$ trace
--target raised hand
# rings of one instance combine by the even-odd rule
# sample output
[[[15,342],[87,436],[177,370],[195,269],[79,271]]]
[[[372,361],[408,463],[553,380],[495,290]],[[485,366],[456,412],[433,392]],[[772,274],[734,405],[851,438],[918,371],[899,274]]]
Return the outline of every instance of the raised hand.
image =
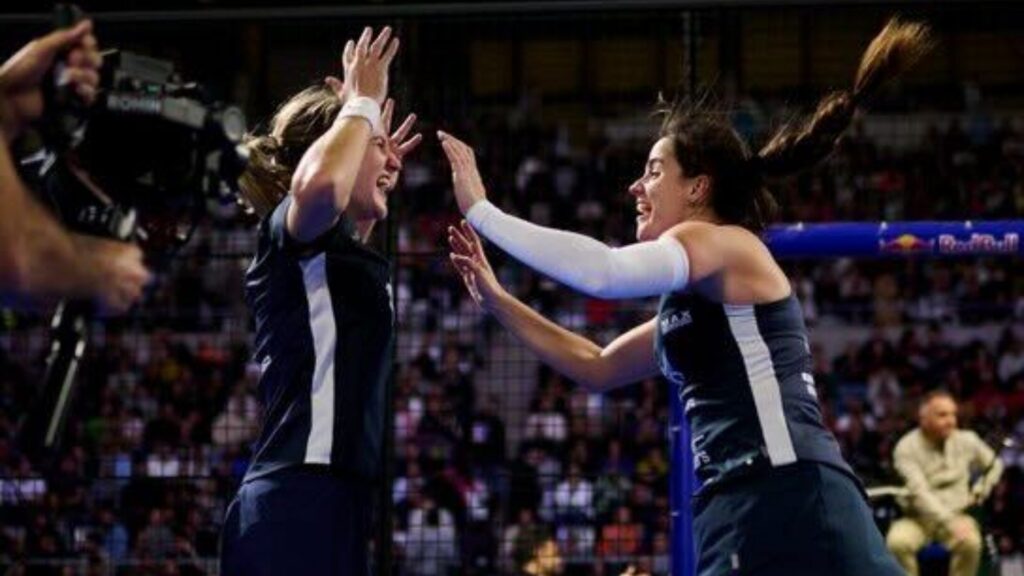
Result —
[[[486,191],[479,173],[473,149],[460,140],[442,131],[438,131],[439,140],[452,168],[453,188],[460,211],[465,215],[474,204],[486,198]]]
[[[392,29],[386,26],[374,40],[371,27],[366,27],[357,42],[350,40],[346,43],[343,53],[344,82],[333,77],[328,77],[327,81],[339,96],[343,98],[349,95],[356,97],[368,97],[383,105],[388,92],[388,72],[390,64],[397,53],[400,44],[398,38],[392,38]]]
[[[410,113],[396,130],[390,134],[388,144],[390,151],[397,157],[400,166],[404,157],[415,149],[422,141],[422,134],[418,133],[408,136],[418,117],[415,113]],[[389,98],[384,105],[381,118],[385,133],[390,132],[393,118],[394,106],[394,100]]]
[[[133,244],[79,236],[80,242],[86,243],[88,253],[93,260],[99,280],[96,287],[96,299],[104,310],[118,313],[126,311],[142,298],[145,286],[151,281],[152,276],[143,263],[143,252]]]
[[[452,226],[448,227],[448,241],[451,248],[450,259],[462,278],[467,290],[478,306],[485,310],[491,310],[505,293],[494,273],[484,251],[478,235],[466,221],[462,221],[459,227]]]

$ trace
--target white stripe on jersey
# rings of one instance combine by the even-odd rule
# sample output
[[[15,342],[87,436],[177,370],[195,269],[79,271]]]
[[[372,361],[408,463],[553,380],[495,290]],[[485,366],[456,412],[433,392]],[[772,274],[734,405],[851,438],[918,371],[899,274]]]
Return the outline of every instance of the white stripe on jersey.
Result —
[[[304,463],[330,464],[333,442],[335,383],[336,326],[332,301],[327,283],[325,253],[301,261],[315,355],[315,361],[310,393],[311,411],[311,425],[304,459]]]
[[[741,353],[752,392],[759,422],[772,466],[779,466],[795,462],[797,458],[784,412],[780,386],[776,376],[769,349],[759,331],[754,305],[731,305],[725,304],[724,308],[733,336]]]

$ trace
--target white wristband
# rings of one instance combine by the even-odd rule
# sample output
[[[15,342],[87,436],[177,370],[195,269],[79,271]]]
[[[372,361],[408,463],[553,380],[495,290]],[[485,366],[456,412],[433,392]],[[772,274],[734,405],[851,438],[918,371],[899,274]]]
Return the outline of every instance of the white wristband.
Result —
[[[381,117],[381,110],[380,105],[373,99],[365,96],[353,98],[347,101],[339,114],[338,118],[358,117],[367,121],[370,124],[372,136],[384,136],[384,132]]]

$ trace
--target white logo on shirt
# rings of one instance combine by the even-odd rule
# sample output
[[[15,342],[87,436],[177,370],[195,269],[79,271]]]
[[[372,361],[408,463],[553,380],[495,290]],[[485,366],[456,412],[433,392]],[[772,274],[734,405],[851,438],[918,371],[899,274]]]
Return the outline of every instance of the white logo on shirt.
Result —
[[[664,335],[679,328],[683,327],[692,323],[692,317],[689,309],[672,313],[667,317],[660,320],[662,334]]]
[[[685,402],[684,409],[684,414],[688,415],[692,409],[696,408],[696,402],[692,397]]]
[[[662,336],[666,335],[670,332],[692,323],[692,316],[690,310],[682,310],[670,313],[661,317],[659,322],[660,330]],[[682,372],[674,368],[668,356],[666,347],[662,346],[658,359],[659,367],[663,375],[671,382],[678,385],[680,389],[680,393],[685,382],[685,378]]]
[[[394,297],[392,284],[389,280],[386,284],[386,289],[388,297],[388,302],[391,310],[392,320],[393,325],[395,323],[396,317],[394,305]]]

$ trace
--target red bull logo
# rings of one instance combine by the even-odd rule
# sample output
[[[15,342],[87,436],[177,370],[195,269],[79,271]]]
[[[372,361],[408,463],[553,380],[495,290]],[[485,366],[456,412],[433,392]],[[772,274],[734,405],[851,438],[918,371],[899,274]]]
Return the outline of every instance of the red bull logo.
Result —
[[[1015,233],[1005,233],[1001,240],[991,234],[979,234],[975,233],[965,240],[961,240],[950,234],[940,234],[938,240],[938,251],[943,254],[1012,254],[1019,252],[1019,236]]]
[[[882,253],[891,254],[895,253],[904,254],[930,252],[934,250],[935,240],[926,240],[914,234],[905,233],[891,240],[879,239],[879,251]]]

